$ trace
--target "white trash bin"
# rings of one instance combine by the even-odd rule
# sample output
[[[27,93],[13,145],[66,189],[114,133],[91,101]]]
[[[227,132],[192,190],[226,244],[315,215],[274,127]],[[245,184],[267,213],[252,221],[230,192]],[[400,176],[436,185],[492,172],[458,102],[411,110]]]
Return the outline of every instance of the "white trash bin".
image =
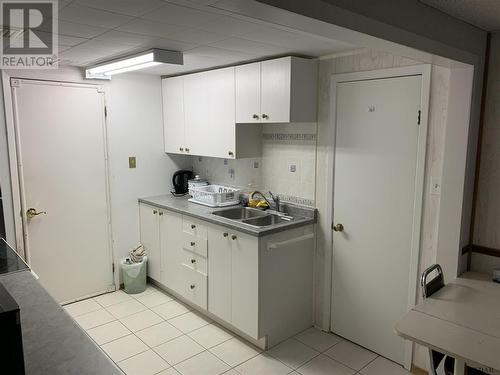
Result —
[[[129,258],[122,259],[121,262],[122,275],[124,284],[124,291],[130,294],[134,294],[143,292],[146,288],[147,268],[147,256],[145,256],[141,262],[136,263],[130,262]]]

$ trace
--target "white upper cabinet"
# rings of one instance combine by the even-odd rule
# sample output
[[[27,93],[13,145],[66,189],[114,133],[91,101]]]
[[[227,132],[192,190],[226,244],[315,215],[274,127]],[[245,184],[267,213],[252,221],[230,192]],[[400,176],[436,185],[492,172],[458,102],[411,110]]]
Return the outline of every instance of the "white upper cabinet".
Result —
[[[268,123],[316,122],[317,74],[317,61],[294,57],[285,57],[277,59],[163,79],[165,152],[224,158],[244,158],[260,156],[261,146],[261,127],[256,124]]]
[[[261,62],[237,66],[235,69],[236,105],[236,123],[261,123]]]
[[[208,106],[208,83],[206,77],[206,73],[198,73],[184,76],[184,86],[185,134],[185,146],[184,150],[186,154],[203,155],[204,141],[203,136],[209,131]],[[167,122],[166,127],[171,126]]]
[[[162,80],[162,91],[163,109],[164,123],[169,125],[164,127],[164,140],[165,152],[172,153],[180,153],[184,152],[185,142],[185,138],[184,129],[185,125],[184,120],[184,96],[183,77],[174,77],[174,78]]]
[[[236,67],[236,123],[279,123],[302,122],[315,122],[317,117],[317,61],[313,60],[295,57],[282,58],[244,65]]]

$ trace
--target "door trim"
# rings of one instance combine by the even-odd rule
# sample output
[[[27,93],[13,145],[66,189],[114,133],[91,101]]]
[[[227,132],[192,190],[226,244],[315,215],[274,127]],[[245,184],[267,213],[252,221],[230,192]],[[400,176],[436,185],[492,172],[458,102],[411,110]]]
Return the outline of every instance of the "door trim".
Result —
[[[330,201],[327,207],[327,217],[328,223],[333,223],[333,214],[334,208],[333,189],[335,175],[334,171],[336,132],[336,106],[337,84],[343,82],[350,82],[413,76],[421,76],[421,121],[419,127],[417,153],[413,222],[411,246],[409,285],[407,306],[408,310],[415,306],[417,300],[418,280],[418,270],[420,250],[420,240],[422,221],[425,169],[430,91],[431,65],[427,64],[413,66],[340,74],[331,75],[330,98],[330,104],[331,112],[330,117],[331,125],[334,130],[330,139],[332,147],[328,157],[328,164],[333,167],[328,169],[327,184],[327,195]],[[325,262],[325,274],[330,278],[324,283],[330,286],[324,292],[329,295],[323,297],[330,303],[325,303],[325,309],[328,309],[329,325],[330,332],[332,328],[333,294],[333,264],[335,250],[333,232],[330,229],[331,259]],[[410,369],[413,355],[413,343],[406,340],[404,364],[405,368]]]
[[[114,251],[112,226],[110,184],[109,162],[108,131],[107,118],[105,114],[106,99],[104,86],[97,84],[78,83],[53,80],[47,80],[32,78],[17,78],[10,76],[7,72],[2,72],[2,87],[4,95],[4,100],[9,156],[10,176],[11,180],[12,198],[14,210],[14,218],[16,242],[16,250],[26,263],[30,265],[30,255],[29,248],[26,237],[26,225],[25,206],[23,190],[22,163],[20,157],[20,142],[18,124],[18,120],[16,114],[17,105],[14,93],[15,86],[12,82],[17,79],[20,85],[24,82],[31,84],[73,87],[79,87],[89,89],[95,89],[101,95],[102,107],[102,126],[104,149],[106,200],[109,259],[110,265],[114,264]],[[97,294],[116,290],[116,285],[119,285],[119,273],[111,271],[112,284],[105,290]],[[62,302],[65,303],[74,302],[74,300]],[[88,298],[86,296],[78,299]]]

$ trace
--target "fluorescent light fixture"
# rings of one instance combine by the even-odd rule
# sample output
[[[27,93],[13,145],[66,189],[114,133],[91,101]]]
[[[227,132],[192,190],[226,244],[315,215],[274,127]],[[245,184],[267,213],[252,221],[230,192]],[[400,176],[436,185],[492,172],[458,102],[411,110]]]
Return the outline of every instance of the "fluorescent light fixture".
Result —
[[[183,56],[182,52],[157,49],[152,49],[136,54],[116,59],[110,61],[86,68],[86,78],[93,79],[111,79],[112,75],[123,73],[146,68],[162,64],[163,63],[170,64],[183,65]]]

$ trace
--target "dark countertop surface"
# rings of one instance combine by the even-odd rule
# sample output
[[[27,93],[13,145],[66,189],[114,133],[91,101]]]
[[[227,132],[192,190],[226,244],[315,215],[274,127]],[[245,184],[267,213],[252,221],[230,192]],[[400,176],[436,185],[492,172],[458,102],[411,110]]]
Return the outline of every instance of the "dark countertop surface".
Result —
[[[101,349],[78,325],[48,293],[34,276],[21,259],[23,265],[14,262],[13,257],[8,269],[14,271],[0,275],[0,282],[19,305],[20,310],[25,366],[25,375],[123,375],[123,373]],[[2,365],[4,369],[8,368],[8,358]],[[3,251],[10,251],[15,254],[13,250],[8,248]]]
[[[3,238],[0,238],[0,274],[3,274],[25,270],[29,268],[24,262],[17,254],[6,242]]]
[[[193,217],[230,228],[231,229],[259,237],[299,227],[316,223],[317,210],[313,208],[294,205],[283,202],[281,204],[286,212],[292,216],[302,217],[301,218],[284,223],[263,227],[257,227],[229,219],[218,216],[212,214],[213,211],[227,209],[232,207],[225,207],[213,208],[194,203],[188,201],[189,196],[179,197],[175,197],[170,194],[166,194],[158,196],[139,198],[140,202]]]

